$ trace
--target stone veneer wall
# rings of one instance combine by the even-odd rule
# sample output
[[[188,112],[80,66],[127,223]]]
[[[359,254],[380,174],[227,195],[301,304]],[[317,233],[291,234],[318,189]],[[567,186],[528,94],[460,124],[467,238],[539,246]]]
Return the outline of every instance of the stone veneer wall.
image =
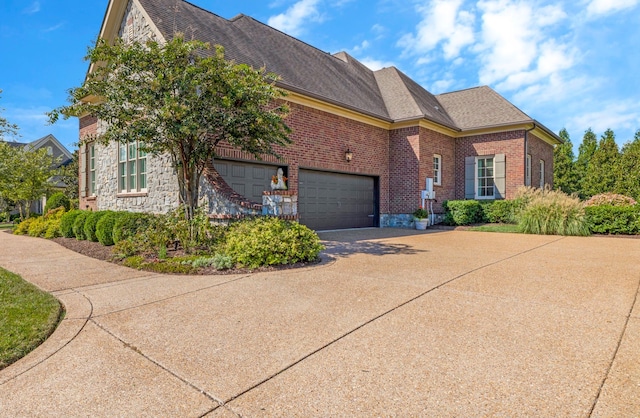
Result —
[[[127,9],[124,16],[119,33],[119,37],[126,43],[131,43],[135,41],[143,43],[149,40],[158,41],[158,35],[147,21],[144,13],[136,5],[133,0],[130,0],[127,5]]]
[[[106,146],[96,145],[96,184],[97,206],[99,210],[124,210],[136,212],[143,212],[164,213],[178,206],[179,196],[177,180],[169,156],[165,155],[156,156],[148,155],[147,160],[147,193],[118,193],[118,143],[111,143]]]

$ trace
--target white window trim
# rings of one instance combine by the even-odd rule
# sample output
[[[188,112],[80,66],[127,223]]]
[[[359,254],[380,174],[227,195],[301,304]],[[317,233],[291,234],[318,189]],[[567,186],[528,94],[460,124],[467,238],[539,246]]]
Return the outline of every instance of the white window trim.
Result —
[[[137,142],[125,143],[118,143],[117,152],[118,169],[117,190],[119,195],[147,193],[148,189],[148,161],[147,154],[141,157],[141,152],[139,148],[139,143]],[[130,184],[131,178],[129,171],[130,163],[134,161],[135,171],[135,179],[136,187],[132,188]],[[145,188],[140,187],[142,175],[140,167],[140,162],[143,158],[145,161],[145,169],[144,173],[145,181]],[[135,154],[135,158],[131,159],[130,156],[130,145],[134,143],[136,147]],[[121,150],[124,145],[125,161],[121,160]],[[125,186],[123,190],[122,186],[122,182],[123,174]],[[124,162],[124,170],[121,168]]]
[[[95,145],[96,144],[92,143],[88,145],[88,154],[89,164],[88,176],[89,192],[89,196],[96,196],[96,162]]]
[[[545,185],[545,162],[544,160],[540,160],[540,188],[543,189]]]
[[[532,175],[531,168],[532,160],[531,158],[531,154],[527,154],[526,159],[526,174],[525,185],[527,186],[531,186],[531,180],[532,182],[531,173]]]
[[[474,192],[476,200],[494,200],[496,195],[495,176],[495,155],[486,155],[482,156],[476,156],[474,177],[475,181],[475,190]],[[479,196],[478,193],[479,178],[478,175],[478,165],[479,167],[478,161],[484,159],[493,159],[493,178],[494,182],[493,189],[493,195],[489,196]]]
[[[442,182],[442,156],[439,154],[435,154],[433,155],[434,161],[434,185],[436,185],[441,186]],[[436,158],[438,162],[437,167],[437,172],[436,169],[436,163],[435,165]]]

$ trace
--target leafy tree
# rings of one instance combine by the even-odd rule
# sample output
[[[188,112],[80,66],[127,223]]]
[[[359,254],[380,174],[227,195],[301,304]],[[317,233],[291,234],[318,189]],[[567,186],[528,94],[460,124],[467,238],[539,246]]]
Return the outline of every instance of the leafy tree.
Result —
[[[78,199],[79,185],[78,177],[79,175],[78,150],[76,149],[72,155],[72,161],[65,166],[61,166],[57,171],[56,175],[58,176],[59,180],[63,182],[66,186],[64,190],[64,194],[70,199]]]
[[[28,147],[13,147],[4,142],[0,142],[0,197],[7,201],[13,202],[19,209],[21,218],[24,219],[26,210],[26,217],[30,216],[28,208],[31,202],[43,196],[50,190],[51,186],[48,180],[52,176],[55,159],[48,154],[46,149],[33,150]]]
[[[554,152],[554,188],[570,194],[578,191],[576,172],[574,164],[575,156],[573,150],[573,145],[570,139],[569,133],[563,128],[559,133],[560,138],[563,140],[563,143],[555,147]]]
[[[585,133],[583,137],[583,140],[579,147],[579,153],[574,166],[577,180],[578,192],[581,198],[591,197],[585,194],[585,187],[584,183],[586,178],[589,163],[598,146],[597,138],[590,127]]]
[[[4,140],[4,135],[7,134],[15,136],[19,135],[18,134],[18,129],[19,129],[17,125],[9,123],[4,117],[0,116],[0,141]],[[0,108],[0,111],[3,111],[5,109]],[[0,88],[0,93],[1,95],[2,91]]]
[[[611,129],[607,129],[601,138],[597,148],[589,162],[586,172],[586,176],[583,180],[583,193],[587,196],[592,196],[600,193],[611,192],[615,190],[618,175],[617,171],[620,157],[620,153],[617,145],[615,141],[615,134]]]
[[[617,179],[616,188],[616,192],[622,194],[632,197],[637,201],[640,201],[640,129],[635,134],[634,140],[625,144],[622,149],[619,165],[619,175]]]
[[[283,121],[289,110],[280,100],[286,93],[275,86],[276,76],[243,64],[238,64],[225,60],[223,47],[217,46],[211,51],[208,44],[198,41],[185,41],[183,35],[177,34],[173,39],[162,45],[154,41],[126,44],[118,40],[112,45],[101,39],[89,52],[87,58],[93,66],[83,85],[70,91],[70,105],[56,109],[49,114],[51,122],[55,122],[61,114],[65,117],[90,114],[107,123],[106,132],[84,139],[104,144],[114,141],[125,143],[141,141],[140,149],[154,155],[169,153],[177,173],[181,202],[185,203],[187,219],[191,219],[198,205],[199,183],[206,165],[216,154],[215,147],[222,141],[258,157],[266,154],[277,155],[274,147],[290,144],[289,129]]]

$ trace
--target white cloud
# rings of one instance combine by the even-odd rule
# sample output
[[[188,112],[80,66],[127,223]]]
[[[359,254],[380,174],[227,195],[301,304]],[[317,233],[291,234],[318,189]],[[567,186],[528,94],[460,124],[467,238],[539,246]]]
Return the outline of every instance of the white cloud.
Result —
[[[445,59],[450,60],[458,57],[462,49],[474,42],[474,14],[460,9],[464,0],[433,0],[427,4],[416,8],[423,18],[416,28],[416,33],[407,34],[398,41],[398,45],[404,49],[404,53],[408,55],[415,55],[427,53],[441,46]]]
[[[47,28],[42,31],[45,32],[45,33],[54,31],[62,27],[67,23],[63,21],[53,26]]]
[[[289,7],[285,13],[279,14],[268,19],[268,25],[291,35],[292,36],[299,36],[303,31],[305,24],[310,21],[318,22],[323,20],[317,6],[320,0],[302,0]]]
[[[377,60],[370,57],[367,57],[359,60],[361,63],[373,71],[376,71],[380,69],[395,66],[394,62]]]
[[[34,14],[40,11],[41,10],[41,6],[39,1],[35,1],[29,6],[23,10],[23,13],[26,14]]]
[[[585,113],[570,120],[570,126],[585,130],[589,126],[596,132],[603,132],[610,127],[617,132],[626,129],[633,130],[640,126],[640,104],[635,101],[628,100],[628,101],[605,103],[601,103],[601,110]]]
[[[536,9],[533,4],[525,1],[499,0],[479,1],[478,6],[482,13],[481,43],[476,47],[481,64],[479,74],[480,82],[484,84],[500,83],[498,89],[517,89],[525,85],[533,83],[560,70],[570,68],[574,63],[574,52],[571,47],[549,37],[547,28],[566,18],[566,13],[556,5]],[[531,16],[541,16],[534,25],[531,21]]]
[[[634,7],[640,3],[640,0],[591,0],[587,7],[587,14],[590,16],[596,16],[616,12]]]
[[[357,45],[352,48],[351,51],[353,54],[357,54],[369,48],[370,47],[370,43],[366,40],[365,40],[359,45]]]

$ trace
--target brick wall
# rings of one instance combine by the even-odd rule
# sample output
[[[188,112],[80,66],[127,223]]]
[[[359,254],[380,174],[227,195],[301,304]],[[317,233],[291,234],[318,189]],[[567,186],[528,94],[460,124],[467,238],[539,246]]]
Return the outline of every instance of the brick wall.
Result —
[[[411,213],[417,208],[420,203],[420,198],[419,193],[421,185],[419,181],[420,169],[420,133],[418,127],[411,127],[390,131],[389,148],[389,213],[396,214]]]
[[[277,148],[277,152],[282,156],[282,161],[270,156],[264,156],[263,161],[280,163],[288,166],[288,184],[290,190],[297,193],[298,187],[298,172],[300,168],[358,174],[378,177],[380,192],[380,213],[389,213],[389,132],[382,128],[378,128],[359,122],[296,104],[290,104],[290,113],[286,119],[286,123],[292,130],[290,137],[293,142],[289,146]],[[239,159],[254,160],[253,156],[232,148],[227,144],[221,144],[217,150],[219,157]],[[353,154],[353,159],[350,163],[345,160],[345,153],[348,148]]]
[[[545,174],[544,179],[546,184],[553,187],[553,146],[545,142],[531,133],[528,133],[528,153],[531,154],[531,178],[532,180],[531,185],[534,187],[539,187],[540,183],[540,160],[544,160]]]
[[[79,186],[81,189],[79,195],[79,209],[86,209],[97,210],[97,198],[88,196],[86,192],[83,194],[82,189],[83,185],[88,192],[88,165],[85,173],[81,173],[83,165],[82,158],[88,163],[86,156],[86,146],[80,146],[79,155],[79,177],[84,176],[85,181],[79,181]],[[84,116],[79,119],[79,139],[81,141],[88,136],[97,134],[98,123],[97,118],[92,116]]]
[[[456,172],[455,171],[455,139],[446,135],[420,127],[420,172],[419,176],[420,190],[425,189],[425,178],[434,178],[433,165],[433,155],[438,153],[441,157],[441,185],[434,185],[434,190],[436,194],[436,200],[433,207],[435,213],[443,213],[442,202],[445,200],[455,199]]]
[[[518,187],[524,185],[525,181],[524,130],[472,136],[457,139],[456,146],[455,168],[456,174],[455,199],[465,199],[465,157],[470,156],[477,156],[501,154],[505,154],[506,162],[506,199],[513,198]],[[532,157],[532,165],[535,165],[536,160]]]

